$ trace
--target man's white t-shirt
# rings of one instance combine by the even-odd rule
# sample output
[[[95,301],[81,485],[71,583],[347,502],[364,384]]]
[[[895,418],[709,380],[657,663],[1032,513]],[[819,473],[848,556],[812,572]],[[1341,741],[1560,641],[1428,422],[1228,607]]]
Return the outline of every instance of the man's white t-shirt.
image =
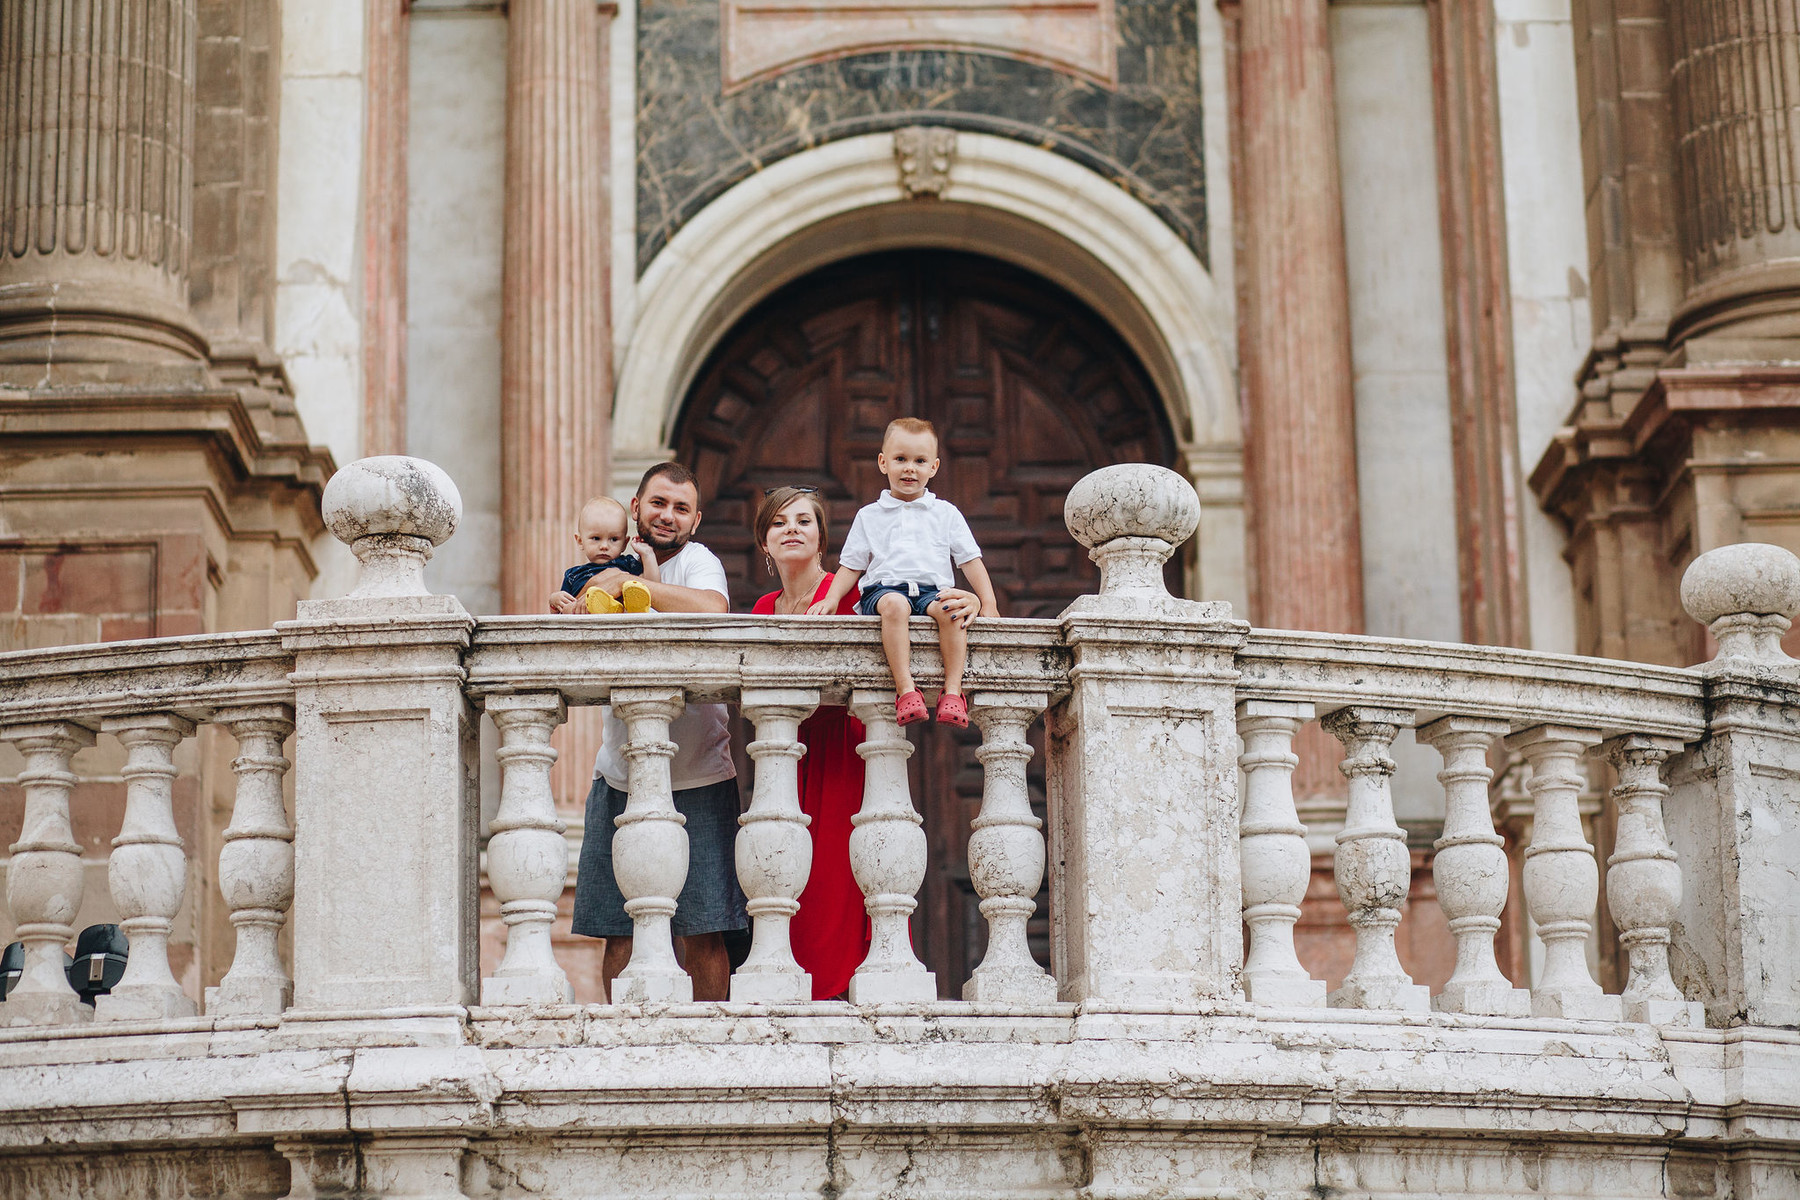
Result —
[[[730,750],[725,704],[690,704],[670,725],[669,738],[678,746],[670,764],[672,789],[678,791],[709,785],[736,777]],[[707,547],[691,541],[674,556],[659,563],[662,582],[676,586],[712,590],[729,597],[727,577],[721,561]],[[616,791],[628,790],[628,770],[623,748],[627,738],[626,722],[613,718],[607,706],[602,745],[595,763],[595,778],[604,778]]]

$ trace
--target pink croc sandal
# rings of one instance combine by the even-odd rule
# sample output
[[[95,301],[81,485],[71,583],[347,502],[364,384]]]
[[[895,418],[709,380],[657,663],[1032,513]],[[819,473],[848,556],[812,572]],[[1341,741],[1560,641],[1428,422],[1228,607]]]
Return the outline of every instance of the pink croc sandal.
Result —
[[[905,726],[927,720],[928,715],[923,694],[920,690],[915,689],[898,696],[896,703],[896,721],[899,726]]]
[[[936,713],[936,719],[939,723],[967,729],[969,722],[966,700],[962,695],[946,694],[941,696]]]

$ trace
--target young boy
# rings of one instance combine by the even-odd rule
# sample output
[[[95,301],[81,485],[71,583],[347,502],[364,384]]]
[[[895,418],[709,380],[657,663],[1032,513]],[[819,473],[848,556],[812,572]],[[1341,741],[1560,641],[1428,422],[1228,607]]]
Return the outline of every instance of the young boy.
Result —
[[[578,516],[575,539],[586,561],[566,571],[559,588],[550,598],[550,610],[560,614],[638,612],[650,610],[650,590],[636,579],[626,584],[621,598],[616,600],[606,592],[589,584],[601,571],[614,567],[656,583],[660,578],[656,557],[642,541],[633,541],[628,534],[629,517],[623,505],[609,497],[597,497],[584,504]]]
[[[961,688],[967,653],[967,614],[960,619],[946,611],[939,590],[954,587],[954,568],[961,567],[979,601],[979,616],[998,616],[994,589],[966,520],[956,507],[926,489],[940,467],[937,436],[929,421],[901,417],[888,425],[877,465],[890,484],[877,501],[860,509],[849,531],[829,593],[808,611],[828,615],[865,575],[871,582],[858,605],[859,613],[880,616],[883,646],[897,689],[896,720],[902,726],[927,719],[926,705],[910,671],[909,617],[928,615],[937,623],[946,680],[935,717],[939,722],[964,728],[970,722]]]

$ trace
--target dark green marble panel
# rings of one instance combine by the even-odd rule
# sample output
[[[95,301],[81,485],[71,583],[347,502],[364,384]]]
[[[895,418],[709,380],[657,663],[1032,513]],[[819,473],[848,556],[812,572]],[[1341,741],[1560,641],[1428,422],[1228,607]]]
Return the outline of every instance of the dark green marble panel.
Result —
[[[643,0],[638,11],[638,265],[640,273],[680,226],[733,184],[783,157],[840,138],[912,124],[939,124],[1009,136],[1059,152],[1113,180],[1149,205],[1206,261],[1202,132],[1195,0],[1117,0],[1119,87],[1114,91],[1055,69],[988,54],[927,50],[867,54],[801,67],[732,94],[722,95],[719,0]]]

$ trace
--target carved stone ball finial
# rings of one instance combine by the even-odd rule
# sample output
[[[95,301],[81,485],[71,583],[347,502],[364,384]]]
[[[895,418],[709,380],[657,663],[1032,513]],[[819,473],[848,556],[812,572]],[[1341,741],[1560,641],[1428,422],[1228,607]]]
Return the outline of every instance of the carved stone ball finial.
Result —
[[[1191,483],[1176,472],[1152,464],[1132,463],[1104,467],[1083,477],[1068,493],[1064,506],[1065,521],[1073,537],[1086,548],[1101,570],[1100,596],[1104,598],[1138,595],[1168,597],[1161,570],[1177,547],[1195,533],[1200,515],[1200,501]]]
[[[1731,658],[1769,665],[1790,665],[1794,661],[1782,651],[1780,643],[1800,609],[1800,559],[1784,548],[1764,543],[1742,543],[1717,548],[1696,558],[1685,571],[1681,586],[1681,602],[1690,616],[1708,626],[1719,647],[1715,661]]]
[[[324,490],[322,505],[324,520],[334,536],[348,545],[362,565],[357,585],[349,596],[354,599],[428,595],[422,571],[434,548],[452,536],[462,515],[462,499],[453,481],[439,466],[418,458],[392,455],[362,458],[336,471]]]

